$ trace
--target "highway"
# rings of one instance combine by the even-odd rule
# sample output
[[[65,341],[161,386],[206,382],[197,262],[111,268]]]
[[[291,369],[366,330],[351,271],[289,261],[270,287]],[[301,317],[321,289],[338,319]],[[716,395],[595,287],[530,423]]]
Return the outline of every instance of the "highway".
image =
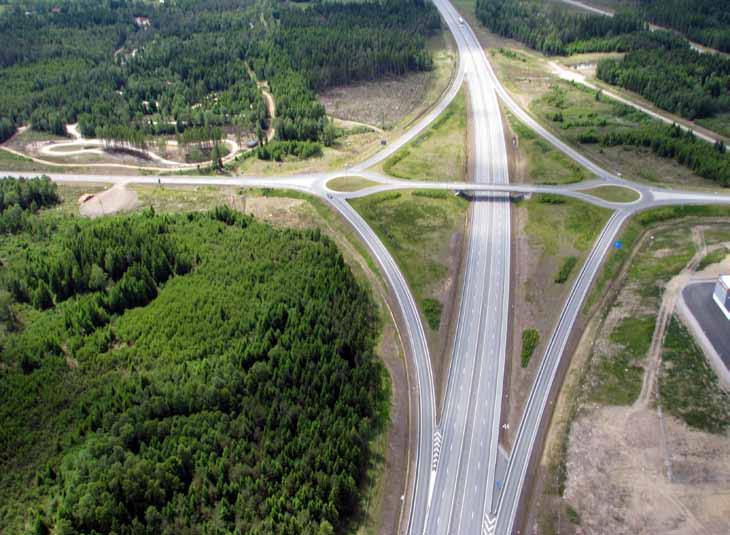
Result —
[[[540,429],[570,334],[588,290],[623,223],[638,211],[665,204],[730,204],[730,195],[656,188],[630,182],[601,168],[543,128],[514,101],[498,81],[471,27],[459,22],[459,15],[448,0],[433,0],[454,35],[461,56],[457,73],[440,102],[404,135],[376,155],[348,170],[281,177],[125,176],[50,174],[58,182],[196,185],[284,188],[310,193],[328,201],[351,224],[380,265],[400,310],[402,335],[414,375],[408,377],[418,395],[412,413],[418,433],[411,454],[411,480],[406,493],[406,531],[411,534],[510,534],[515,530],[530,461],[537,452]],[[510,253],[510,194],[557,193],[614,209],[613,214],[578,275],[551,336],[530,393],[512,451],[506,461],[504,480],[497,487],[498,442],[509,311]],[[419,311],[404,277],[387,249],[347,200],[351,198],[394,189],[443,189],[474,192],[476,201],[471,204],[465,273],[452,356],[442,410],[439,418],[429,351]],[[474,183],[402,181],[368,171],[414,138],[444,110],[460,89],[464,79],[468,81],[474,125]],[[507,157],[498,98],[522,121],[558,149],[599,177],[595,180],[568,186],[509,185]],[[608,183],[632,188],[640,195],[636,202],[620,204],[599,199],[584,191]],[[336,192],[327,187],[328,180],[345,174],[370,179],[378,184],[358,192]],[[0,176],[34,176],[39,173],[0,172]]]
[[[509,311],[510,252],[510,204],[506,195],[487,193],[477,197],[470,210],[470,223],[462,293],[443,410],[438,431],[440,448],[433,453],[433,486],[423,528],[418,522],[411,526],[411,533],[445,534],[480,533],[483,522],[492,522],[493,497],[498,451],[498,442]],[[469,87],[475,138],[473,172],[475,184],[508,184],[508,165],[502,121],[494,86],[485,71],[485,59],[481,46],[465,24],[460,23],[458,14],[447,1],[433,0],[456,38]]]

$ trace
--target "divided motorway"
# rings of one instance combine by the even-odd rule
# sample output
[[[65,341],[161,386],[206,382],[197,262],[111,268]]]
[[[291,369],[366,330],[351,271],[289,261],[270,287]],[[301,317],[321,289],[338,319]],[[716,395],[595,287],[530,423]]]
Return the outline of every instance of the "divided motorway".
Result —
[[[479,194],[470,209],[470,225],[462,295],[443,410],[436,436],[432,466],[433,474],[428,509],[412,523],[410,533],[446,534],[480,533],[483,525],[492,523],[502,392],[509,310],[510,252],[510,206],[508,196],[495,193]],[[487,75],[482,48],[466,24],[459,23],[459,15],[446,0],[433,0],[456,38],[468,85],[475,135],[473,179],[478,183],[508,184],[508,166],[502,121],[493,83]]]

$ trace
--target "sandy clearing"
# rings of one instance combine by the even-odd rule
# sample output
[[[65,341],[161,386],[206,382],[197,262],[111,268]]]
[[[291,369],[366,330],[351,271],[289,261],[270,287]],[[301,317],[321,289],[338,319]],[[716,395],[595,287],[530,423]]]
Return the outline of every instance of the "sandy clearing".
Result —
[[[694,431],[673,417],[665,417],[666,445],[672,460],[672,480],[668,480],[665,460],[667,455],[662,438],[664,434],[656,410],[606,406],[587,410],[573,425],[568,456],[568,479],[565,495],[566,500],[582,513],[580,532],[585,533],[638,534],[727,534],[730,496],[726,489],[730,478],[730,442],[723,436]]]
[[[124,184],[118,184],[104,191],[89,197],[85,194],[80,200],[80,206],[79,211],[81,215],[92,218],[107,215],[133,210],[139,206],[138,197],[136,192],[130,189]]]

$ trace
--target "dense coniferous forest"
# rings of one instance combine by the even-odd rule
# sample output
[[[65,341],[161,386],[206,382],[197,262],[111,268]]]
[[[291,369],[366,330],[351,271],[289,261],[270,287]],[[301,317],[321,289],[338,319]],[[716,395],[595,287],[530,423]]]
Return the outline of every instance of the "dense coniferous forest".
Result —
[[[600,141],[605,146],[627,145],[651,148],[654,153],[661,157],[674,159],[679,163],[691,169],[698,175],[713,181],[725,187],[730,187],[730,158],[727,153],[726,146],[720,141],[713,146],[696,138],[691,132],[686,132],[676,125],[666,125],[658,123],[651,123],[640,128],[618,129],[603,136]]]
[[[0,234],[15,233],[30,228],[32,221],[32,214],[36,213],[39,209],[57,204],[60,200],[56,185],[46,177],[28,180],[24,179],[18,179],[0,178]]]
[[[620,86],[640,94],[661,108],[690,119],[706,117],[730,111],[730,59],[714,54],[703,54],[687,48],[669,50],[663,49],[641,50],[630,52],[622,60],[605,60],[598,63],[597,74],[598,78],[611,84]]]
[[[228,533],[280,535],[321,535],[337,533],[357,506],[371,438],[388,417],[382,367],[373,352],[379,326],[369,293],[357,283],[333,243],[317,231],[278,230],[225,208],[210,212],[162,217],[151,213],[89,221],[49,214],[37,215],[35,229],[1,237],[0,351],[0,524],[11,533]]]
[[[335,85],[430,69],[431,57],[425,46],[425,38],[440,28],[440,18],[434,6],[417,1],[387,0],[381,3],[330,3],[316,4],[305,9],[284,7],[273,12],[280,28],[268,40],[254,44],[252,65],[259,78],[269,80],[277,106],[276,132],[279,140],[320,140],[327,144],[332,138],[331,133],[326,133],[327,125],[324,107],[315,97],[314,91]]]
[[[0,141],[8,138],[20,124],[30,124],[36,129],[64,136],[66,124],[78,121],[82,135],[89,137],[113,134],[125,141],[163,134],[179,134],[188,128],[217,126],[252,133],[268,125],[267,111],[255,79],[268,80],[277,103],[279,139],[330,141],[324,109],[317,100],[314,91],[333,85],[431,68],[431,57],[424,39],[441,25],[436,9],[417,0],[390,0],[352,4],[318,3],[304,9],[246,0],[186,0],[161,4],[131,0],[100,2],[93,0],[60,0],[56,2],[16,2],[0,15]]]
[[[730,52],[730,1],[726,0],[638,0],[638,5],[647,19],[656,24],[669,27],[683,33],[690,39],[712,48],[726,52]]]
[[[490,30],[500,35],[518,40],[535,49],[547,54],[565,54],[569,52],[569,47],[572,43],[581,42],[581,51],[606,51],[609,44],[612,50],[622,51],[634,49],[637,39],[641,42],[653,39],[650,35],[632,36],[633,33],[646,31],[646,25],[638,14],[629,12],[621,12],[612,17],[596,15],[576,15],[556,5],[533,0],[476,0],[476,16]],[[592,40],[596,40],[595,49],[590,45]]]

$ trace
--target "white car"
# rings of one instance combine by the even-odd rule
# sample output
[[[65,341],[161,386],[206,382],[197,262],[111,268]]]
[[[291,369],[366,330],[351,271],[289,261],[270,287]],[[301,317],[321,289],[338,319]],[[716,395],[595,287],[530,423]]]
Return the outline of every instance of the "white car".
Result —
[[[464,19],[461,17],[459,17],[459,22],[460,24],[464,24]]]

